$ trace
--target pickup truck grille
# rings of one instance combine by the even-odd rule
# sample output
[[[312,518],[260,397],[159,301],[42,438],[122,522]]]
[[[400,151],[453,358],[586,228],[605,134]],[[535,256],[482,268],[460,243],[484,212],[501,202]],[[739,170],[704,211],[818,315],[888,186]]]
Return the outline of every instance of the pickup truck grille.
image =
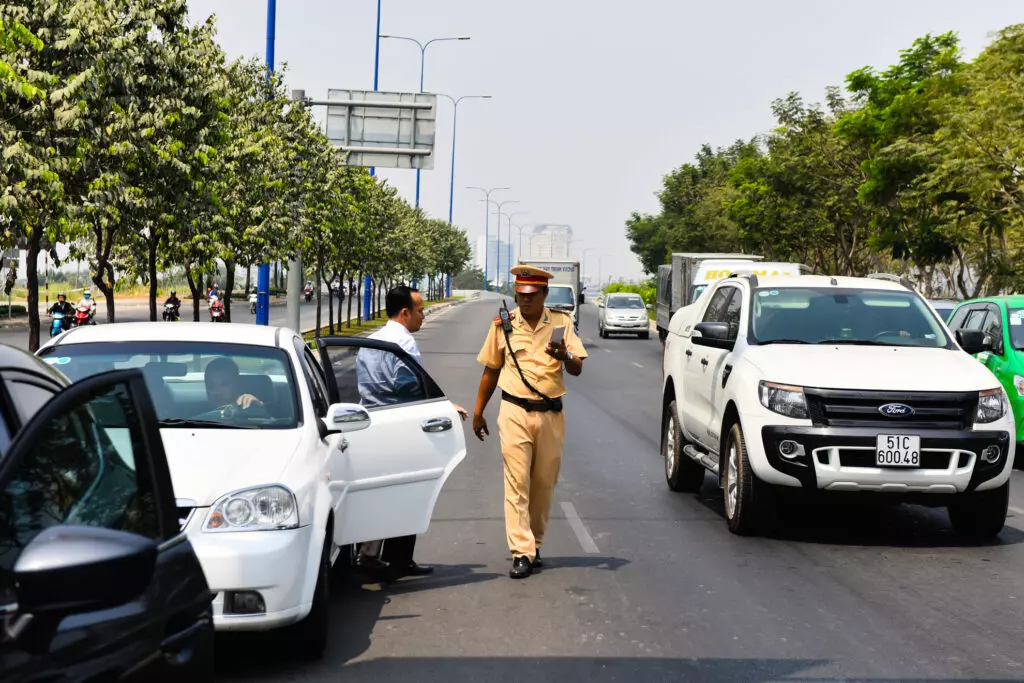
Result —
[[[816,426],[889,428],[944,429],[965,429],[971,426],[977,405],[978,396],[976,392],[891,392],[805,388],[805,394],[811,419]],[[912,408],[915,414],[899,417],[887,417],[879,411],[879,407],[891,403],[903,404]]]

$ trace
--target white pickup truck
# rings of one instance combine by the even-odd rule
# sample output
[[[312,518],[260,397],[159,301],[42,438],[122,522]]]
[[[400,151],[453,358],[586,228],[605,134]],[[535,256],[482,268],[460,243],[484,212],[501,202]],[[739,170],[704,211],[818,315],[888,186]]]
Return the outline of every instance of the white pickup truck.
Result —
[[[679,310],[672,318],[663,352],[662,452],[668,486],[675,491],[698,491],[710,470],[724,490],[726,521],[731,532],[748,535],[772,530],[780,494],[875,496],[893,501],[945,507],[956,532],[977,539],[992,538],[1003,529],[1008,507],[1010,474],[1015,453],[1014,424],[1006,396],[998,381],[969,355],[983,346],[980,332],[961,331],[954,337],[929,305],[910,285],[881,279],[818,276],[766,277],[738,275],[717,282],[692,305]]]

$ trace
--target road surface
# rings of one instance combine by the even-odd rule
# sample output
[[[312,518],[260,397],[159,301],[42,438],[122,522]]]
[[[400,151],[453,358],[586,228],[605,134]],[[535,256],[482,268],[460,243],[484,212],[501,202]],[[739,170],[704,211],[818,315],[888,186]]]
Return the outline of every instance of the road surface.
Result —
[[[491,438],[481,445],[465,424],[469,455],[448,482],[437,505],[430,530],[417,545],[417,561],[437,565],[436,574],[391,585],[334,583],[332,641],[324,660],[311,665],[290,659],[279,635],[218,638],[218,679],[233,681],[448,681],[590,681],[911,681],[1024,680],[1024,481],[1015,472],[1014,515],[996,545],[970,546],[953,535],[944,512],[908,507],[883,510],[803,507],[789,511],[786,528],[778,538],[739,538],[726,531],[721,495],[708,478],[701,495],[674,494],[666,488],[659,453],[659,341],[596,337],[596,308],[586,304],[580,327],[590,354],[580,378],[568,378],[567,440],[542,571],[523,581],[510,581],[502,515],[503,482],[496,422],[497,398],[488,407]],[[472,407],[481,370],[474,359],[496,309],[494,300],[463,303],[429,320],[418,336],[426,366],[454,401]]]

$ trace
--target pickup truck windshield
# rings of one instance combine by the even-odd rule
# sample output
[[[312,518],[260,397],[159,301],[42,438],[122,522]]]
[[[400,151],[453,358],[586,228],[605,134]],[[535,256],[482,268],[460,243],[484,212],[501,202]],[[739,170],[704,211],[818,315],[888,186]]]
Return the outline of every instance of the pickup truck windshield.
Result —
[[[1024,350],[1024,309],[1020,308],[1009,308],[1007,312],[1008,314],[1010,339],[1012,346],[1015,350]]]
[[[950,342],[940,324],[922,299],[910,292],[824,288],[788,288],[754,290],[751,316],[751,332],[755,344],[782,343],[877,345],[942,348],[948,346]]]

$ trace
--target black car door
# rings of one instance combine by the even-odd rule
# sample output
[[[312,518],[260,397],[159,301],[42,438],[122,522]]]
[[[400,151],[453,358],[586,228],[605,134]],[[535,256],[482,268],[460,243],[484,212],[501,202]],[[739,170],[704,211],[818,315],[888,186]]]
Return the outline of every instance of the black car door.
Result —
[[[212,596],[199,563],[177,520],[173,490],[153,407],[141,372],[133,370],[96,375],[61,391],[20,430],[0,460],[0,669],[2,681],[128,681],[213,680]]]

